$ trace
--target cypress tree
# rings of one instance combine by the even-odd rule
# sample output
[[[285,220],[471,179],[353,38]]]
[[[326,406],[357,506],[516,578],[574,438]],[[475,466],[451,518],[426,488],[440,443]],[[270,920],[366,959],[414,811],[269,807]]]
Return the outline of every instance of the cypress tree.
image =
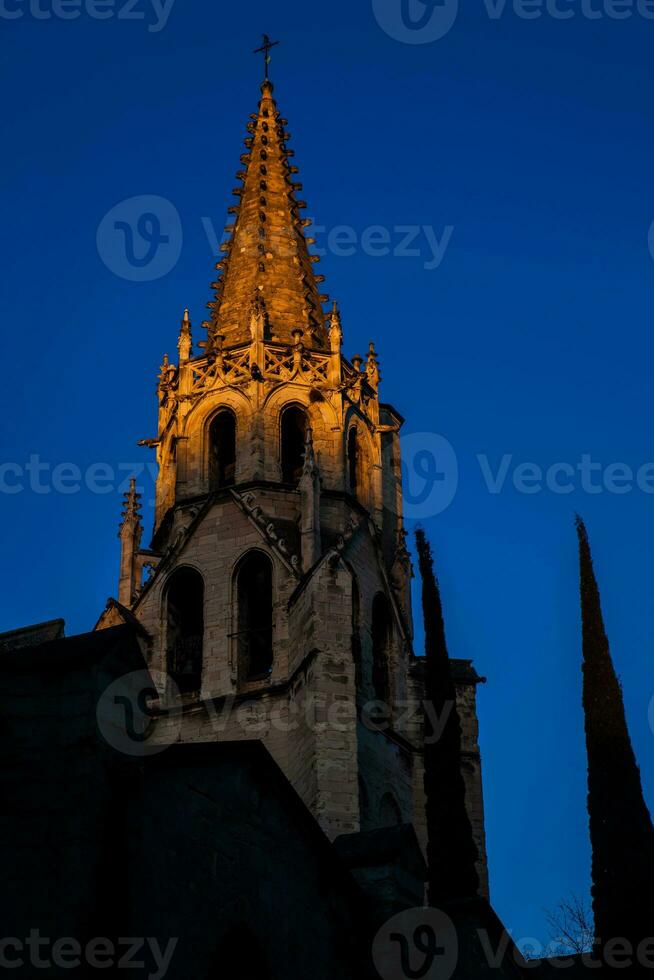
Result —
[[[592,853],[592,894],[596,936],[600,946],[612,939],[621,938],[629,940],[636,948],[643,939],[654,935],[654,829],[643,795],[641,778],[627,727],[621,686],[616,675],[603,622],[600,597],[586,528],[581,518],[576,518],[579,543],[583,652],[583,701],[588,762],[588,807]]]
[[[453,900],[478,896],[479,880],[476,864],[478,854],[465,801],[466,791],[461,766],[461,726],[456,704],[456,695],[447,648],[439,585],[434,573],[431,549],[423,530],[415,532],[422,583],[422,599],[425,635],[425,699],[431,710],[425,717],[425,739],[424,752],[426,807],[428,838],[427,856],[429,869],[428,890],[430,905],[435,906]],[[432,729],[435,718],[445,723],[439,738],[434,739]]]

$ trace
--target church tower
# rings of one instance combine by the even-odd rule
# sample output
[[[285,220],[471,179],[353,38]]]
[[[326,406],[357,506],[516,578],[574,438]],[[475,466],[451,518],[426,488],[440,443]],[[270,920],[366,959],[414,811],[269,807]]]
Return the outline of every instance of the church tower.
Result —
[[[228,241],[223,245],[204,340],[195,347],[188,311],[181,321],[176,365],[165,356],[158,380],[158,433],[144,444],[156,450],[158,465],[154,534],[148,551],[140,550],[141,525],[135,486],[127,496],[121,538],[120,599],[110,601],[98,627],[136,618],[150,637],[150,668],[169,679],[161,684],[155,739],[180,741],[254,738],[262,740],[329,837],[404,822],[424,826],[420,748],[421,669],[412,651],[411,566],[403,523],[399,433],[404,419],[382,397],[379,361],[372,342],[366,356],[344,357],[341,315],[335,301],[329,310],[302,214],[304,204],[286,126],[266,78],[257,110],[250,118]],[[464,684],[468,701],[477,679],[473,672]],[[475,718],[470,739],[471,758],[477,753]]]

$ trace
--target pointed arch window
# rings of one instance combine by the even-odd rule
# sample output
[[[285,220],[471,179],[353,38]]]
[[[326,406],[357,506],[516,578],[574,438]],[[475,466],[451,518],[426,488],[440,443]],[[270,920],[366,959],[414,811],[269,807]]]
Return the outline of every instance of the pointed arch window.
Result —
[[[283,482],[297,485],[302,475],[307,427],[308,423],[306,413],[303,409],[297,406],[290,406],[283,411],[281,418],[280,447],[282,478]]]
[[[272,565],[268,556],[259,551],[251,551],[241,562],[236,573],[237,633],[238,678],[243,681],[262,680],[270,676],[273,664],[273,598]]]
[[[182,693],[199,690],[201,686],[203,649],[204,619],[204,582],[200,573],[189,567],[182,567],[174,572],[167,585],[165,598],[167,671]]]
[[[392,622],[390,605],[384,593],[378,593],[373,600],[371,632],[372,636],[372,681],[376,699],[388,705],[390,696],[389,676],[392,629]]]
[[[210,489],[213,491],[234,485],[235,481],[236,459],[236,422],[234,414],[228,410],[222,410],[212,419],[209,429],[209,473]]]

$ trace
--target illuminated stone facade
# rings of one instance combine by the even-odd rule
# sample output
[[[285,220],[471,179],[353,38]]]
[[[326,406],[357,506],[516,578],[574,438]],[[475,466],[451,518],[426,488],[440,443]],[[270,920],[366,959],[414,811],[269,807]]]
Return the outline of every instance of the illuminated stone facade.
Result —
[[[158,433],[146,443],[156,450],[159,467],[154,533],[150,549],[142,550],[138,494],[133,486],[128,494],[121,529],[121,569],[118,601],[110,601],[97,626],[101,628],[136,618],[149,636],[149,666],[172,681],[161,681],[156,739],[185,741],[261,739],[329,837],[411,821],[425,843],[421,756],[422,674],[412,646],[411,568],[402,516],[401,415],[380,399],[380,369],[373,344],[365,357],[344,358],[341,316],[335,303],[328,314],[307,237],[285,127],[267,81],[256,113],[251,118],[230,237],[218,269],[204,343],[196,354],[188,313],[182,320],[176,365],[165,358],[160,372]],[[457,664],[470,807],[481,856],[481,878],[486,881],[483,812],[475,703],[476,674],[467,664]]]

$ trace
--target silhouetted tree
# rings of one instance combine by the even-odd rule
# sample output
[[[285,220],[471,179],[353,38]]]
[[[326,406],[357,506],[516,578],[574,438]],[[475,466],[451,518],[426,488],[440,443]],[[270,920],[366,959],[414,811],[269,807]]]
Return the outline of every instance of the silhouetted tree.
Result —
[[[429,710],[425,717],[425,743],[424,747],[426,810],[428,831],[429,903],[434,906],[452,900],[477,896],[479,890],[479,880],[476,864],[478,854],[465,801],[466,789],[461,767],[461,726],[456,704],[456,695],[447,648],[439,587],[433,568],[431,549],[423,530],[417,530],[416,539],[422,583],[422,598],[425,634],[425,697]],[[441,736],[435,739],[431,730],[435,717],[440,722]]]
[[[643,796],[641,780],[626,722],[622,691],[614,669],[603,621],[600,598],[586,528],[581,518],[576,518],[579,544],[583,650],[583,701],[588,761],[588,807],[592,853],[592,895],[596,934],[600,944],[614,938],[624,938],[636,945],[654,933],[654,828]]]
[[[545,911],[550,933],[550,949],[548,955],[555,956],[579,955],[593,950],[595,934],[592,911],[587,901],[577,895],[573,894],[561,901],[554,909]]]

